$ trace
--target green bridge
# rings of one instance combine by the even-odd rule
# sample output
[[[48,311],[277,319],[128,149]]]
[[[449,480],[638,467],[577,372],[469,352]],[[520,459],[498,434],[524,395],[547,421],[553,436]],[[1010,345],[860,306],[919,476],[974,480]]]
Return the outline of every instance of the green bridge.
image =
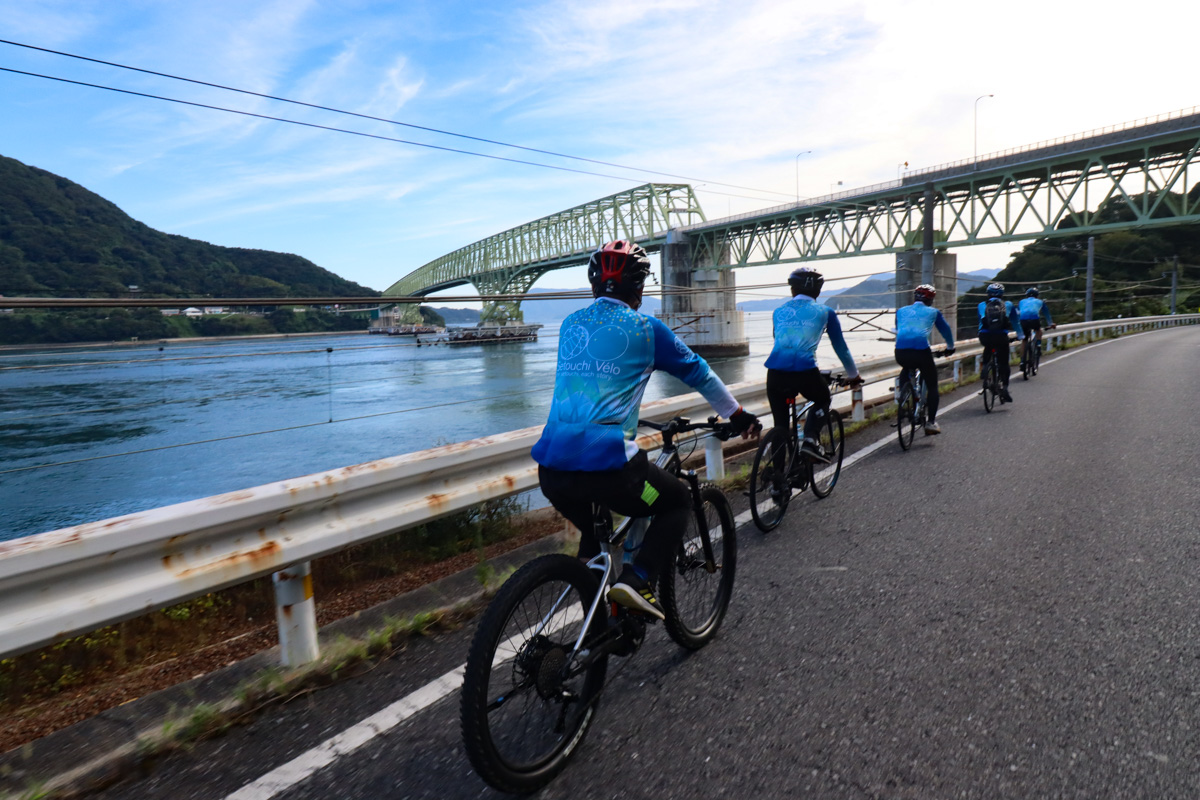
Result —
[[[490,237],[436,259],[401,278],[384,295],[420,296],[467,283],[496,300],[485,303],[484,317],[490,321],[520,319],[520,299],[545,272],[586,263],[589,253],[605,241],[624,237],[663,254],[663,317],[701,350],[733,353],[745,349],[740,317],[734,305],[734,268],[867,255],[897,254],[898,292],[915,282],[952,282],[956,268],[948,248],[1200,222],[1200,107],[909,173],[902,179],[721,219],[707,220],[689,184],[647,184],[554,214]],[[1097,213],[1102,206],[1128,210],[1121,221]]]

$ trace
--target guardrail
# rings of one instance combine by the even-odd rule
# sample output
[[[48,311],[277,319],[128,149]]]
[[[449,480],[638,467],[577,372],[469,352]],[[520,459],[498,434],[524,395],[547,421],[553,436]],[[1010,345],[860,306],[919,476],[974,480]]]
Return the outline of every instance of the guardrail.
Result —
[[[0,657],[6,657],[272,573],[274,577],[282,658],[290,666],[317,658],[315,612],[309,563],[312,559],[498,498],[529,490],[537,486],[536,466],[528,453],[542,430],[537,426],[0,543]],[[1200,314],[1070,324],[1045,333],[1050,352],[1069,341],[1177,325],[1200,323]],[[641,416],[662,421],[677,415],[705,417],[712,413],[697,393],[646,403]],[[733,394],[752,412],[767,413],[765,381],[732,385]],[[900,370],[889,357],[859,364],[866,382],[873,384],[895,378]],[[953,358],[953,376],[960,379],[963,363],[979,356],[980,346],[961,347]],[[717,475],[724,460],[716,439],[706,442],[711,475]],[[858,388],[845,406],[853,420],[864,417],[863,392]],[[662,441],[656,436],[642,436],[638,444],[651,449]]]

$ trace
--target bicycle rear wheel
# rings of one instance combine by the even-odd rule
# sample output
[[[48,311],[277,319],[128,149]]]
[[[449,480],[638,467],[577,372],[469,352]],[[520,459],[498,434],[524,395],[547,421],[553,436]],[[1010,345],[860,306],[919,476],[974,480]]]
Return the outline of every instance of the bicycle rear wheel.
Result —
[[[525,565],[505,583],[483,614],[469,650],[461,694],[460,711],[463,739],[468,758],[479,775],[492,787],[508,793],[529,793],[542,787],[557,775],[583,740],[594,716],[607,665],[607,656],[598,657],[582,670],[570,670],[570,658],[589,606],[600,588],[594,574],[576,558],[558,554],[543,556]],[[593,621],[593,635],[603,632],[606,622],[602,605]]]
[[[829,459],[829,463],[809,462],[810,482],[814,494],[819,498],[827,497],[833,490],[839,478],[844,455],[843,424],[840,413],[831,408],[826,416],[826,424],[820,428],[819,451],[825,458]]]
[[[985,366],[986,373],[983,382],[983,395],[985,411],[989,413],[991,412],[995,403],[996,393],[996,388],[999,382],[998,372],[998,365],[993,357],[990,363]]]
[[[788,455],[787,440],[788,430],[774,427],[762,440],[755,455],[750,476],[748,491],[750,507],[755,524],[762,532],[768,532],[776,528],[784,515],[791,497],[791,488],[788,483],[787,474],[792,465]]]
[[[700,486],[701,519],[694,513],[689,515],[689,524],[683,532],[673,564],[660,575],[659,587],[667,632],[676,643],[683,647],[694,650],[704,646],[715,635],[723,620],[731,597],[736,569],[736,535],[732,510],[725,496],[717,486],[704,484]],[[711,564],[705,557],[703,537],[708,538],[713,556]]]
[[[899,442],[903,450],[908,450],[914,440],[916,423],[915,415],[916,405],[914,394],[909,383],[902,391],[899,403],[897,407],[897,427]]]
[[[1039,340],[1034,348],[1033,359],[1031,370],[1031,375],[1036,375],[1040,366],[1040,357],[1042,353],[1041,341]]]

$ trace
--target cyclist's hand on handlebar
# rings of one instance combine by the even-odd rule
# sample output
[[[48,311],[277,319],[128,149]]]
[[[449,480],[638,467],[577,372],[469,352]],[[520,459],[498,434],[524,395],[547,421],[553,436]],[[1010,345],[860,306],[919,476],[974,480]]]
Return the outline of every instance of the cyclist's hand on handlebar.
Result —
[[[954,354],[956,352],[956,348],[946,348],[941,354],[944,358]]]
[[[756,416],[740,408],[730,416],[730,422],[733,432],[740,435],[745,439],[758,435],[762,428]]]
[[[856,376],[852,378],[844,379],[843,384],[852,389],[862,386],[864,382],[862,376]]]

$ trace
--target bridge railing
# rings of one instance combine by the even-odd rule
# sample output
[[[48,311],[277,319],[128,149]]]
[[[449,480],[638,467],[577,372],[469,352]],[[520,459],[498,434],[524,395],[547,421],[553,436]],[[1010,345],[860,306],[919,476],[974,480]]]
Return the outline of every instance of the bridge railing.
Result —
[[[298,664],[317,658],[310,560],[489,501],[536,488],[536,466],[528,453],[542,430],[538,426],[95,522],[0,543],[0,657],[6,657],[269,574],[274,576],[283,663]],[[1045,335],[1052,351],[1069,341],[1199,322],[1200,314],[1136,318],[1064,325]],[[662,421],[678,414],[702,419],[712,412],[696,393],[645,404],[641,416]],[[756,413],[767,414],[765,381],[752,381],[730,387],[745,406]],[[878,384],[895,378],[899,371],[890,357],[859,364],[866,383]],[[862,418],[864,407],[862,389],[843,397],[841,406],[854,418]],[[981,349],[973,344],[960,348],[952,360],[955,378]],[[705,445],[714,477],[724,463],[714,439]],[[651,449],[662,442],[649,434],[638,443]]]

